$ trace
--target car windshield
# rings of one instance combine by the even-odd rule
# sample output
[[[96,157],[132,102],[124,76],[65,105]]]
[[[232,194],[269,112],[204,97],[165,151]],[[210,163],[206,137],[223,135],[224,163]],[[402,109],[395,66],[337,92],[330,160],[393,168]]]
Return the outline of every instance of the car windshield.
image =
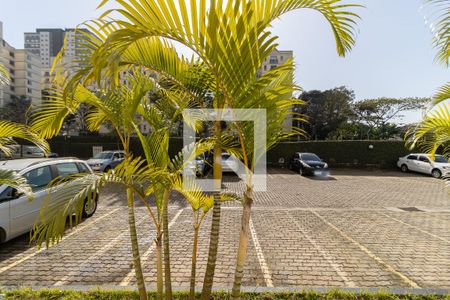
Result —
[[[111,158],[113,154],[112,152],[101,152],[99,153],[94,156],[94,159],[111,159]]]
[[[434,161],[438,163],[448,163],[448,160],[444,157],[440,155],[436,155]]]
[[[40,153],[43,151],[37,147],[32,147],[34,146],[28,148],[28,150],[29,152],[34,153]]]
[[[301,155],[301,159],[307,161],[321,161],[321,160],[317,155],[313,154],[310,154],[306,153],[308,154],[303,154]]]

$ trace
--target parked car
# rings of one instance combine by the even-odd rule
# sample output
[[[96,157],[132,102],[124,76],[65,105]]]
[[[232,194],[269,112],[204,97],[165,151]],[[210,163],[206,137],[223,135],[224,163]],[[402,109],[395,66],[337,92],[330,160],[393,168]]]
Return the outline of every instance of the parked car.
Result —
[[[195,161],[188,166],[188,169],[199,177],[205,177],[212,168],[214,161],[214,155],[211,153],[203,153],[195,159]],[[221,158],[222,162],[221,164],[222,168],[222,172],[226,173],[230,172],[234,172],[238,170],[238,159],[237,159],[228,153],[224,152]]]
[[[88,165],[92,168],[92,170],[99,172],[108,172],[109,170],[114,168],[124,160],[125,155],[124,151],[104,151],[97,154],[92,158],[88,160],[87,161]]]
[[[326,163],[315,154],[313,153],[306,153],[296,152],[291,158],[289,164],[289,169],[296,171],[301,175],[319,175],[323,176],[328,175],[329,171],[328,168],[328,164]]]
[[[30,202],[26,196],[19,194],[17,190],[6,185],[0,185],[0,243],[7,241],[30,231],[39,217],[41,207],[45,198],[48,196],[49,190],[48,185],[53,179],[80,173],[92,173],[90,167],[83,161],[76,159],[62,159],[37,158],[31,159],[9,160],[0,162],[0,169],[16,171],[27,179],[28,183],[32,188],[34,195],[34,199]],[[94,205],[88,205],[86,202],[83,208],[83,217],[87,218],[92,216],[96,212],[97,205],[96,200]]]
[[[212,168],[213,162],[213,157],[212,153],[208,152],[205,152],[195,158],[195,160],[192,166],[193,170],[195,173],[197,177],[203,177],[207,175]]]
[[[15,145],[11,146],[12,151],[12,155],[10,157],[6,156],[3,152],[1,153],[0,154],[0,159],[9,159],[30,158],[54,158],[58,157],[58,154],[52,152],[45,154],[40,148],[36,146],[26,145]]]
[[[422,173],[430,175],[436,178],[440,178],[447,173],[450,172],[450,164],[448,160],[441,155],[435,155],[434,159],[428,154],[422,154],[410,154],[403,157],[399,158],[397,165],[401,170],[402,172],[406,172],[410,171]]]
[[[236,157],[233,156],[226,152],[225,152],[223,153],[222,154],[222,159],[221,165],[223,174],[224,173],[230,172],[234,172],[238,171],[239,167],[238,165],[239,161]]]

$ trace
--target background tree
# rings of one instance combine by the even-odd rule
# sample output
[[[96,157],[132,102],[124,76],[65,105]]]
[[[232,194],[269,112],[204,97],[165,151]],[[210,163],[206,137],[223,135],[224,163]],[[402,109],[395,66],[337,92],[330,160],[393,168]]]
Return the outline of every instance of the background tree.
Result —
[[[10,102],[6,103],[0,111],[0,117],[3,119],[15,122],[22,124],[27,124],[28,122],[29,116],[31,112],[31,99],[25,96],[16,97],[18,96],[12,96]]]
[[[349,120],[352,114],[352,106],[355,96],[353,91],[345,87],[339,87],[324,91],[315,90],[303,92],[298,99],[305,101],[305,105],[298,105],[294,107],[294,110],[305,116],[307,122],[294,121],[294,127],[302,128],[309,136],[313,140],[323,140],[327,138],[330,133],[334,131]]]

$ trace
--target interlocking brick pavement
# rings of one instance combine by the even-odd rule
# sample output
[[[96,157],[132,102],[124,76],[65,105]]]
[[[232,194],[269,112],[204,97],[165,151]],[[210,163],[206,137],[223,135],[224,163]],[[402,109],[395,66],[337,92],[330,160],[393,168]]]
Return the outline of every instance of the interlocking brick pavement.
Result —
[[[270,170],[268,177],[268,191],[254,193],[255,202],[252,214],[253,231],[250,235],[247,262],[243,284],[252,287],[272,285],[276,287],[333,287],[384,288],[450,288],[450,200],[442,181],[420,175],[377,171],[335,170],[328,179],[302,177],[287,170]],[[132,271],[126,204],[122,189],[112,186],[106,189],[96,214],[84,222],[74,231],[68,231],[61,243],[48,250],[38,251],[29,244],[28,234],[0,246],[0,286],[134,286],[135,280]],[[173,193],[168,219],[172,220],[171,239],[172,276],[175,287],[187,287],[189,283],[192,245],[192,212],[180,195]],[[241,212],[240,203],[227,203],[223,205],[221,233],[215,283],[217,288],[228,288],[232,285]],[[145,207],[136,205],[136,216],[140,246],[146,280],[151,288],[155,286],[155,256],[154,245],[155,231]],[[211,216],[207,216],[200,232],[197,277],[197,285],[201,285],[206,264]],[[241,194],[244,186],[235,176],[225,175],[224,190]],[[419,211],[408,212],[400,208],[417,207]]]

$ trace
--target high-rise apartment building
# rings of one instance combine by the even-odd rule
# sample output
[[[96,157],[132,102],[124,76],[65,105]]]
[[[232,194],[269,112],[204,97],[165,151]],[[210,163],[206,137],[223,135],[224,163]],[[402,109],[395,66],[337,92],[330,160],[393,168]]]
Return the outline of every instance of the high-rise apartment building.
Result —
[[[282,50],[280,51],[276,49],[275,50],[271,52],[270,56],[265,59],[262,65],[258,71],[258,77],[262,76],[264,74],[280,65],[284,64],[286,61],[293,58],[293,51],[287,50]],[[286,127],[289,132],[293,122],[293,116],[290,115],[286,120],[284,124]]]
[[[0,86],[0,107],[2,107],[14,97],[18,98],[23,97],[30,99],[33,105],[39,105],[41,102],[41,88],[40,84],[41,68],[41,63],[39,57],[29,51],[21,49],[16,49],[6,42],[3,37],[3,25],[0,21],[0,62],[8,69],[11,81],[9,85]]]
[[[36,29],[36,32],[31,32],[25,33],[25,49],[39,56],[42,64],[42,78],[41,82],[42,90],[50,89],[52,80],[51,71],[55,58],[64,46],[64,42],[66,41],[66,49],[64,57],[64,64],[68,64],[71,70],[76,69],[78,66],[76,62],[77,58],[81,56],[82,40],[83,34],[90,31],[83,29],[61,29],[50,28],[46,29]]]
[[[284,64],[288,59],[292,59],[293,57],[293,51],[285,50],[280,51],[276,49],[275,50],[271,52],[270,56],[266,58],[261,67],[258,73],[259,76],[261,76],[280,65]]]

